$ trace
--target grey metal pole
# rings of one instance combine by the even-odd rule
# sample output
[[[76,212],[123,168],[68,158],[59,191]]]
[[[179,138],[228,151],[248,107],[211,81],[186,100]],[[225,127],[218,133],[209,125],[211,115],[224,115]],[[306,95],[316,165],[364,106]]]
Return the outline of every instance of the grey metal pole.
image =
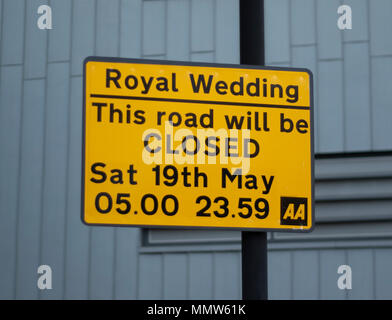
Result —
[[[245,300],[268,300],[267,240],[267,232],[252,232],[244,231],[241,236],[242,248],[242,298]],[[264,46],[264,0],[240,0],[240,52],[241,64],[264,66],[265,63]]]

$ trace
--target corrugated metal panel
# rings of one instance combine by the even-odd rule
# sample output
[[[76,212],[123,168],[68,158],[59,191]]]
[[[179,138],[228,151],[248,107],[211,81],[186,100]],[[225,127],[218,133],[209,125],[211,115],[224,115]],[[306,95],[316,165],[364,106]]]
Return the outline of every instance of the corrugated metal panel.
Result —
[[[390,274],[392,267],[392,248],[387,248],[383,249],[374,249],[374,271],[373,275],[375,290],[374,289],[376,299],[392,299],[392,278]]]
[[[45,131],[43,151],[44,155],[43,162],[44,169],[42,179],[42,205],[40,237],[40,253],[39,260],[42,264],[46,264],[51,266],[53,270],[53,283],[58,284],[50,291],[40,291],[43,298],[52,298],[59,299],[63,296],[64,276],[65,224],[67,170],[68,134],[67,136],[68,124],[69,88],[69,62],[65,63],[50,63],[48,66],[46,100],[44,115],[44,121]]]
[[[154,254],[152,255],[140,255],[139,260],[138,287],[138,291],[137,298],[142,299],[163,299],[163,275],[162,254]]]
[[[189,1],[175,0],[170,0],[167,4],[167,28],[166,32],[167,40],[166,46],[167,48],[166,55],[168,60],[189,60],[190,48],[190,31],[191,27],[189,23],[190,20],[191,6]]]
[[[85,0],[83,1],[73,1],[72,4],[73,9],[72,20],[72,38],[71,53],[72,75],[82,75],[83,71],[83,66],[82,64],[85,57],[92,55],[94,55],[95,37],[95,9],[96,5],[95,0]]]
[[[0,65],[23,64],[24,48],[25,13],[26,13],[24,0],[3,0],[2,7],[2,36],[1,56]]]
[[[213,299],[241,299],[241,279],[240,262],[241,260],[240,253],[236,252],[215,252],[213,258],[213,263],[214,267],[213,274],[213,284],[214,288],[213,293]]]
[[[213,299],[213,253],[193,253],[189,255],[189,276],[189,286],[188,290],[189,294],[189,299]]]
[[[319,287],[320,289],[319,276],[320,267],[318,258],[319,252],[316,250],[305,250],[303,251],[294,251],[292,261],[291,275],[293,283],[293,299],[319,299]]]
[[[392,89],[392,83],[387,76],[391,73],[392,41],[385,33],[392,29],[391,22],[392,6],[390,1],[349,0],[343,3],[351,6],[353,17],[353,29],[341,31],[337,26],[337,9],[343,2],[339,0],[277,0],[265,0],[266,36],[266,65],[306,67],[313,71],[315,83],[315,136],[316,152],[322,153],[385,150],[392,150],[392,127],[388,121],[392,117],[388,94]]]
[[[391,100],[390,95],[392,91],[392,81],[389,79],[392,72],[392,54],[391,56],[379,57],[372,57],[371,69],[372,89],[372,142],[375,150],[383,150],[392,148],[392,126],[389,120],[392,116]]]
[[[382,247],[386,249],[380,251],[379,259],[388,265],[388,258],[383,256],[392,246],[392,213],[390,209],[392,205],[392,178],[391,156],[375,157],[323,159],[316,160],[316,202],[317,224],[315,230],[308,234],[273,233],[269,239],[269,295],[271,299],[371,299],[379,296],[392,297],[392,287],[386,278],[388,285],[377,286],[376,272],[385,273],[384,269],[375,271],[375,252]],[[227,286],[231,286],[231,291],[228,297],[239,297],[241,293],[240,285],[237,290],[235,280],[240,278],[240,268],[233,267],[240,263],[240,244],[238,232],[221,231],[151,230],[147,233],[141,249],[143,255],[160,253],[186,255],[191,259],[196,259],[203,253],[203,263],[209,266],[213,262],[213,296],[218,297],[217,292],[227,292]],[[339,266],[346,264],[352,267],[352,290],[340,290],[337,285]],[[189,267],[184,258],[176,269],[181,274],[186,273]],[[210,298],[209,287],[199,289],[198,297],[206,299]],[[230,283],[220,282],[216,277],[227,279]],[[233,276],[222,276],[223,272],[229,273]],[[221,264],[226,270],[218,271]],[[184,292],[182,298],[188,297]]]
[[[81,152],[80,137],[82,133],[82,111],[80,107],[80,102],[82,98],[82,80],[80,76],[71,78],[71,90],[69,112],[69,126],[68,137],[69,141],[68,152],[68,164],[67,187],[67,203],[66,220],[65,251],[64,298],[69,299],[85,299],[88,297],[89,261],[89,234],[88,227],[80,223],[80,218],[77,213],[80,209],[81,205],[80,201],[81,187],[80,181],[81,179]]]
[[[82,122],[82,61],[88,55],[101,55],[239,63],[238,0],[156,0],[152,1],[130,0],[78,0],[71,1],[1,0],[0,5],[0,253],[0,298],[134,299],[213,298],[235,299],[241,296],[241,271],[238,233],[223,234],[230,240],[226,244],[213,234],[208,235],[219,240],[211,244],[197,243],[140,245],[140,229],[87,227],[80,222],[81,134]],[[353,32],[340,32],[336,27],[338,1],[310,0],[266,0],[266,43],[268,64],[306,66],[314,72],[315,80],[317,151],[325,152],[391,149],[391,112],[389,96],[392,84],[388,79],[392,71],[392,40],[382,35],[391,28],[390,15],[392,8],[389,0],[377,1],[348,1],[355,15]],[[338,160],[318,165],[319,186],[317,190],[320,225],[315,232],[306,236],[283,234],[270,235],[269,267],[270,297],[275,299],[288,298],[392,298],[390,271],[392,267],[390,167],[378,158],[368,158],[348,163]],[[50,292],[37,290],[37,266],[48,263],[53,269],[53,288]],[[350,292],[337,289],[337,266],[348,263],[353,268],[353,288]],[[40,30],[36,27],[37,9],[39,4],[50,4],[54,13],[52,30]]]
[[[320,251],[320,299],[346,299],[347,290],[340,290],[337,285],[338,276],[337,272],[339,265],[346,265],[346,254],[345,250],[340,250],[329,249]],[[308,270],[309,273],[313,271]],[[351,266],[355,268],[357,266]]]
[[[50,0],[50,6],[52,10],[53,15],[52,26],[52,30],[48,33],[49,35],[48,61],[51,62],[69,61],[70,57],[71,38],[72,20],[72,1],[54,0]],[[33,29],[38,29],[35,25]],[[37,6],[33,7],[36,11]],[[37,16],[35,14],[35,19]]]
[[[277,251],[271,252],[271,250],[268,254],[268,279],[269,283],[268,292],[269,299],[275,300],[278,299],[283,299],[285,300],[292,299],[293,295],[292,270],[292,266],[293,254],[288,251]]]
[[[40,229],[42,206],[41,196],[42,192],[43,158],[44,124],[43,114],[45,105],[45,81],[42,79],[38,80],[25,80],[23,95],[30,96],[29,102],[24,99],[23,108],[21,150],[20,179],[20,195],[18,217],[17,244],[16,295],[19,298],[38,298],[38,291],[36,283],[36,271],[39,264],[40,240],[40,233],[36,231]]]
[[[48,44],[48,33],[41,30],[37,27],[37,8],[41,5],[47,5],[47,1],[32,0],[34,1],[26,1],[25,39],[24,60],[24,79],[40,78],[44,78],[46,74],[47,42]]]
[[[1,255],[5,257],[0,265],[1,279],[0,291],[3,298],[12,297],[15,295],[15,288],[17,264],[17,240],[16,236],[18,219],[17,214],[19,207],[19,181],[20,138],[20,134],[22,111],[22,95],[23,73],[21,66],[2,66],[0,75],[0,149],[2,153],[0,159],[0,213],[1,217],[0,230],[0,248]]]
[[[217,54],[222,61],[236,63],[239,59],[238,24],[238,1],[219,1],[163,0],[157,1],[123,0],[104,1],[100,0],[61,1],[57,0],[46,1],[2,0],[0,7],[0,131],[0,145],[2,152],[0,159],[0,222],[1,255],[5,257],[0,267],[1,298],[63,298],[76,299],[95,298],[102,299],[146,297],[142,284],[145,260],[138,261],[139,229],[93,228],[84,226],[80,220],[81,132],[82,103],[82,61],[88,55],[120,56],[136,58],[141,56],[154,58],[205,61],[214,61]],[[37,290],[37,267],[41,264],[51,265],[53,273],[53,289],[49,291]],[[41,30],[37,28],[38,6],[46,3],[52,7],[52,30]],[[169,291],[160,297],[173,295]],[[170,263],[170,257],[164,263]]]
[[[374,279],[375,270],[374,269],[374,250],[368,249],[358,249],[356,250],[349,250],[347,253],[347,264],[352,266],[352,277],[353,289],[348,291],[348,299],[374,299],[375,288]]]
[[[166,253],[163,257],[163,277],[164,281],[163,292],[163,299],[186,299],[188,296],[188,271],[187,267],[188,263],[188,255],[184,253]]]

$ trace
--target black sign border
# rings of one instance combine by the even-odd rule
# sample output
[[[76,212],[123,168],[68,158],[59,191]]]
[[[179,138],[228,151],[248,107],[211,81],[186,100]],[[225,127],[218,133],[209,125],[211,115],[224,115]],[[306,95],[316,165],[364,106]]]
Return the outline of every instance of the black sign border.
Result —
[[[195,62],[163,60],[141,59],[97,56],[89,56],[84,59],[83,66],[83,109],[82,132],[82,153],[81,198],[81,219],[82,223],[88,226],[128,227],[132,227],[154,229],[173,229],[192,230],[196,229],[201,230],[226,230],[247,231],[270,232],[311,233],[315,227],[315,198],[314,155],[314,104],[313,81],[313,74],[310,69],[302,68],[274,67],[237,64],[225,64],[217,63]],[[211,67],[222,68],[248,69],[305,72],[309,75],[310,102],[309,107],[310,112],[311,158],[311,205],[312,209],[311,216],[312,218],[310,228],[306,229],[297,228],[293,229],[287,228],[253,228],[231,227],[214,227],[183,226],[151,225],[121,224],[111,224],[89,223],[84,220],[85,216],[85,204],[84,200],[85,196],[85,150],[86,120],[86,66],[89,61],[100,62],[131,63],[140,64],[165,65],[186,66]]]

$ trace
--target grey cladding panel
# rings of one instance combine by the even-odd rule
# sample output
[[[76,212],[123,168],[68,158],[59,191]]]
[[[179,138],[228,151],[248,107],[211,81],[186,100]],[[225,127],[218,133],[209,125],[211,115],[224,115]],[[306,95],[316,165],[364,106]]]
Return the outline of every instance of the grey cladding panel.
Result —
[[[189,299],[213,299],[213,253],[194,253],[189,255]]]
[[[386,249],[375,249],[374,252],[375,265],[374,276],[374,284],[376,289],[375,292],[375,298],[378,299],[388,299],[388,300],[392,299],[392,279],[391,275],[392,265],[392,248],[388,248]]]
[[[322,153],[335,152],[344,152],[344,131],[343,116],[344,112],[343,107],[343,74],[342,67],[343,65],[341,61],[320,61],[318,64],[318,95],[319,99],[318,110],[318,144],[319,142],[318,151]]]
[[[370,37],[371,51],[372,55],[392,55],[392,37],[388,36],[387,30],[392,30],[392,20],[390,19],[392,12],[392,2],[388,0],[381,0],[377,1],[369,1],[370,29]]]
[[[317,33],[318,51],[318,55],[319,59],[342,59],[341,40],[341,33],[337,26],[337,9],[341,4],[339,0],[331,0],[327,1],[321,0],[316,0],[316,12]]]
[[[22,78],[22,68],[19,66],[9,66],[5,67],[0,67],[0,149],[2,152],[0,159],[0,215],[1,219],[0,228],[0,249],[3,255],[6,257],[0,265],[0,292],[1,296],[8,299],[14,298],[15,290],[14,275],[16,268],[16,240],[15,236],[17,228],[17,217],[19,185],[18,187],[19,166],[21,114]]]
[[[165,30],[166,8],[165,10],[166,3],[163,1],[144,1],[143,6],[143,56],[156,55],[162,55],[166,54],[165,34]]]
[[[68,125],[69,85],[69,63],[54,63],[49,65],[48,70],[44,123],[45,127],[44,154],[43,195],[42,201],[41,240],[40,246],[41,250],[40,263],[49,265],[58,272],[53,272],[53,279],[58,285],[51,290],[41,291],[42,298],[54,298],[59,299],[63,297],[64,252],[65,245],[65,231],[64,227],[65,223],[66,185],[67,179]]]
[[[333,299],[346,299],[346,290],[340,290],[337,285],[338,274],[337,271],[339,266],[347,264],[346,253],[344,250],[324,250],[319,253],[320,255],[320,288],[319,286],[320,294],[320,299],[326,300]]]
[[[137,267],[137,260],[139,245],[139,229],[131,228],[133,229],[123,228],[116,229],[115,239],[116,243],[115,252],[114,287],[115,285],[114,298],[117,299],[136,299],[137,291],[138,272]]]
[[[169,0],[167,4],[167,28],[166,32],[167,40],[167,59],[172,60],[178,60],[185,61],[189,60],[190,44],[190,26],[188,22],[190,19],[190,1],[174,0]]]
[[[97,8],[97,13],[96,20],[97,18],[96,29],[96,54],[102,56],[119,56],[119,32],[120,22],[119,18],[120,12],[120,0],[103,1],[105,0],[99,0],[96,2]]]
[[[140,299],[163,299],[163,276],[162,269],[163,263],[161,254],[155,254],[153,255],[140,255],[139,260],[139,268],[138,266],[139,274],[138,273],[139,280],[138,293],[137,297]]]
[[[80,102],[82,99],[82,81],[81,77],[73,77],[71,80],[71,89],[69,111],[69,124],[68,171],[67,182],[66,223],[65,227],[66,231],[66,236],[65,244],[66,248],[65,257],[65,286],[64,290],[66,299],[87,299],[88,295],[89,263],[89,228],[81,223],[80,215],[81,187],[80,181],[81,173],[81,142],[80,138],[82,130],[82,111],[80,107]]]
[[[348,298],[356,300],[361,299],[374,299],[374,276],[375,272],[374,267],[374,250],[370,249],[360,249],[356,250],[352,250],[348,251],[347,256],[347,264],[351,267],[352,273],[352,289],[348,291]]]
[[[96,41],[95,38],[95,18],[96,2],[93,0],[86,0],[82,1],[73,1],[72,26],[72,50],[71,54],[72,58],[72,75],[83,75],[82,65],[84,58],[91,55],[94,55],[94,49]]]
[[[154,245],[177,244],[202,243],[220,243],[235,242],[240,240],[240,232],[236,231],[222,230],[213,231],[209,230],[188,230],[158,229],[152,229],[147,233],[147,237],[145,245]]]
[[[121,0],[120,9],[121,9],[120,16],[121,25],[120,28],[120,56],[123,57],[133,58],[137,58],[141,56],[141,45],[142,13],[142,0]]]
[[[369,40],[368,33],[369,35],[369,23],[368,19],[369,15],[368,5],[373,1],[365,0],[344,0],[344,4],[348,5],[351,7],[354,19],[353,20],[353,28],[348,32],[343,32],[343,37],[344,41],[364,41]]]
[[[114,281],[115,271],[114,267],[115,241],[115,232],[114,228],[98,227],[92,227],[91,231],[89,270],[88,276],[89,282],[89,299],[114,299]]]
[[[273,252],[269,252],[268,257],[268,282],[269,298],[274,300],[277,299],[286,299],[284,300],[292,299],[293,290],[292,275],[292,256],[293,254],[287,251],[275,251]]]
[[[49,39],[48,62],[62,61],[70,60],[71,32],[72,26],[71,19],[72,15],[71,11],[72,7],[72,1],[56,0],[50,0],[50,6],[52,10],[52,28],[49,33],[48,31]]]
[[[293,0],[289,1],[290,7],[290,21],[291,39],[292,45],[305,45],[314,44],[316,41],[316,30],[315,25],[316,21],[315,8],[315,0]]]
[[[372,111],[373,109],[372,118],[372,140],[374,150],[392,150],[392,124],[390,120],[392,117],[391,98],[392,86],[392,81],[390,81],[390,76],[392,73],[392,56],[388,57],[373,57],[371,65],[372,69]]]
[[[215,2],[208,0],[191,0],[191,50],[196,52],[201,51],[214,51],[214,24]]]
[[[239,4],[239,0],[216,0],[216,7],[215,37],[216,45],[215,43],[216,51],[216,61],[220,63],[239,63],[239,25],[232,22],[239,21],[239,14],[238,10]]]
[[[36,11],[40,4],[47,4],[47,1],[34,0],[26,2],[26,35],[24,53],[24,68],[25,78],[33,78],[44,77],[46,74],[46,57],[48,37],[48,30],[40,30],[37,26],[37,13]]]
[[[344,84],[345,90],[344,94],[345,112],[344,116],[345,138],[345,151],[366,151],[371,150],[371,114],[370,85],[369,81],[370,77],[369,62],[369,49],[367,43],[349,43],[344,45]]]
[[[164,254],[163,259],[163,275],[164,279],[163,296],[164,299],[186,299],[188,292],[188,255],[183,253],[176,253],[172,254]]]
[[[23,64],[24,35],[25,19],[25,0],[2,0],[2,29],[0,51],[0,65],[15,64]]]
[[[20,187],[20,203],[18,213],[19,220],[17,234],[18,243],[17,254],[17,270],[16,297],[23,299],[38,299],[38,290],[36,280],[37,268],[40,264],[40,234],[42,205],[41,200],[43,169],[44,125],[44,118],[41,116],[44,112],[45,100],[45,80],[28,80],[24,82],[24,90],[23,95],[29,99],[24,99],[23,108],[21,150]]]
[[[213,281],[214,283],[214,299],[222,299],[224,300],[229,299],[242,299],[239,295],[241,291],[241,281],[240,264],[241,258],[239,253],[235,252],[225,252],[221,253],[214,253],[213,259],[214,269],[213,273],[214,277]]]
[[[289,63],[291,59],[290,50],[290,37],[289,14],[290,16],[289,7],[289,0],[275,0],[273,1],[265,1],[264,13],[265,19],[265,45],[266,51],[265,55],[266,65],[269,65],[277,63]]]
[[[309,299],[311,300],[319,298],[319,268],[320,270],[319,263],[318,252],[315,250],[308,250],[306,251],[293,251],[293,258],[292,262],[291,275],[293,283],[293,299]]]

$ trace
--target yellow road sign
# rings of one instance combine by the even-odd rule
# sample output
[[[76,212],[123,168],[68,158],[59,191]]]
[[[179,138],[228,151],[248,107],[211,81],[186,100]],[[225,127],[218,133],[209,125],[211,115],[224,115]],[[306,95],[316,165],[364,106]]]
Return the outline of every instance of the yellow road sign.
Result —
[[[308,231],[312,229],[314,212],[313,189],[313,110],[312,77],[310,71],[303,69],[258,67],[238,65],[201,64],[178,62],[89,57],[84,62],[84,109],[82,215],[82,221],[90,225],[100,225],[197,228],[218,228],[293,231]]]

